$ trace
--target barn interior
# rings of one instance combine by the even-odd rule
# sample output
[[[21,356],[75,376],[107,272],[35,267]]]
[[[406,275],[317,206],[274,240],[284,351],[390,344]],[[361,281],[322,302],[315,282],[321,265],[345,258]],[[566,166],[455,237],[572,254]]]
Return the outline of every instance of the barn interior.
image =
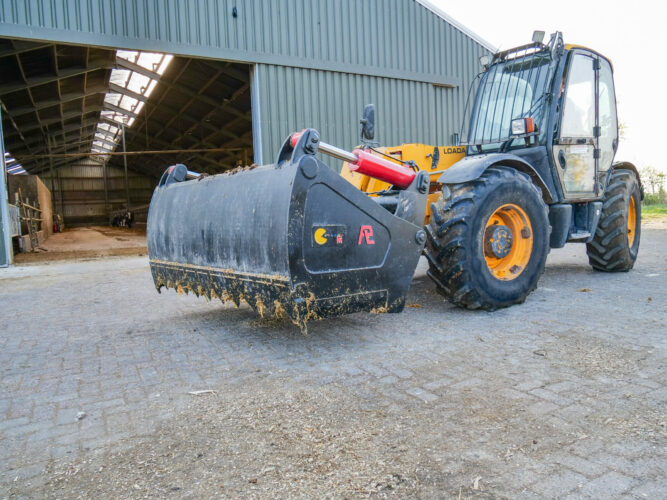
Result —
[[[0,38],[0,95],[5,159],[7,167],[10,210],[22,217],[12,234],[14,252],[69,248],[48,237],[66,228],[77,231],[75,249],[85,248],[97,236],[93,246],[112,247],[125,238],[134,245],[143,246],[147,209],[153,189],[166,167],[182,162],[192,170],[213,174],[253,162],[253,146],[250,83],[251,65],[223,61],[174,56],[167,54]],[[111,226],[136,236],[128,238],[100,228]]]

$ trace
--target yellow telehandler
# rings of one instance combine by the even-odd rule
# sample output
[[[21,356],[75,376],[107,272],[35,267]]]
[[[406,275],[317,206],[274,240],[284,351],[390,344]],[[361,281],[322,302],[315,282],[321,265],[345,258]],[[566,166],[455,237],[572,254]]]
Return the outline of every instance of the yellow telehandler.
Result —
[[[498,53],[484,61],[468,118],[467,136],[455,146],[412,144],[386,148],[372,147],[375,107],[367,105],[362,122],[363,145],[349,152],[321,141],[317,131],[309,128],[287,137],[275,164],[212,176],[201,176],[180,163],[166,170],[153,194],[148,217],[148,246],[154,285],[240,303],[244,299],[261,315],[286,315],[305,330],[307,320],[360,311],[398,312],[403,309],[407,291],[421,253],[428,258],[430,277],[446,299],[462,307],[492,310],[523,302],[539,281],[550,248],[560,248],[568,242],[586,243],[590,265],[599,271],[628,271],[633,267],[639,249],[642,189],[637,169],[629,162],[613,162],[619,141],[612,65],[602,54],[584,47],[564,44],[560,33],[553,34],[548,43],[543,43],[544,32],[536,32],[532,43]],[[344,161],[340,176],[318,159],[318,151]]]

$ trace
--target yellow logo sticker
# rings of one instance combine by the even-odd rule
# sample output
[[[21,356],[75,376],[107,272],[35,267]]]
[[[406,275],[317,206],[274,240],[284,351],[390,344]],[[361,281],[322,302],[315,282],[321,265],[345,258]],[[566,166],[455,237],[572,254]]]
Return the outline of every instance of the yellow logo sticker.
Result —
[[[327,230],[323,228],[317,228],[314,233],[314,238],[315,242],[319,245],[325,245],[329,239],[325,237]]]
[[[312,247],[318,247],[322,248],[331,247],[345,247],[347,228],[345,225],[337,224],[330,225],[326,224],[321,225],[317,224],[312,226],[312,238],[311,243]]]

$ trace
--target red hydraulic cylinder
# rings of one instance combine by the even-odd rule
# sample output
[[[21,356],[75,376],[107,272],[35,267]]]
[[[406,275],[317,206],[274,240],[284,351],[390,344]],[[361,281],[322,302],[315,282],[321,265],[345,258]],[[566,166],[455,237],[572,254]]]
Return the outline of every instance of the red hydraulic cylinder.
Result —
[[[353,153],[357,158],[356,163],[347,163],[350,170],[363,174],[388,183],[392,185],[403,189],[408,187],[416,176],[416,172],[408,168],[388,160],[359,149],[354,149]]]
[[[408,168],[384,158],[372,154],[359,148],[349,152],[323,142],[319,142],[319,151],[344,161],[348,163],[349,169],[385,182],[402,189],[407,188],[412,182],[417,173]],[[303,132],[296,132],[291,135],[290,141],[293,148],[295,147]]]

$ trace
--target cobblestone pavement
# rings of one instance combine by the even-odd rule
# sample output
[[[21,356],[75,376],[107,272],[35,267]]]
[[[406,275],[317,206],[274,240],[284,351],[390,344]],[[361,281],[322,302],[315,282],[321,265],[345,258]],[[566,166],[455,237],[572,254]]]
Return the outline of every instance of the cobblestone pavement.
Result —
[[[0,496],[33,495],[62,464],[100,460],[178,422],[195,397],[188,392],[211,389],[242,401],[248,387],[259,387],[264,379],[289,397],[291,387],[307,387],[339,396],[360,411],[384,411],[380,434],[399,422],[428,423],[432,427],[414,434],[404,451],[404,461],[419,447],[420,471],[403,462],[403,475],[431,489],[395,490],[397,495],[454,496],[457,491],[486,492],[487,497],[667,498],[667,385],[665,373],[667,326],[667,230],[643,230],[641,255],[632,273],[597,274],[588,267],[583,244],[552,251],[540,286],[523,305],[492,313],[457,310],[436,295],[421,263],[408,298],[409,307],[400,315],[359,314],[311,323],[307,338],[288,323],[261,320],[246,306],[238,308],[169,292],[155,293],[145,257],[129,257],[14,267],[0,272]],[[344,426],[332,412],[330,427]],[[115,492],[126,497],[138,492]]]

